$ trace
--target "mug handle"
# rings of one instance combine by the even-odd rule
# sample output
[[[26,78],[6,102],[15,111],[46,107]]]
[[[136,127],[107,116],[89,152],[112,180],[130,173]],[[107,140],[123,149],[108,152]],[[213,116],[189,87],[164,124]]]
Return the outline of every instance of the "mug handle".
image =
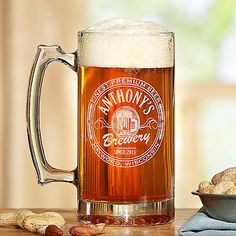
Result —
[[[28,89],[26,114],[28,139],[31,153],[31,155],[36,172],[37,173],[38,183],[43,185],[50,182],[62,182],[75,183],[76,180],[74,171],[68,171],[55,168],[49,165],[45,156],[42,140],[40,128],[40,100],[42,84],[44,76],[45,71],[48,65],[52,62],[58,61],[63,63],[69,67],[76,72],[77,68],[76,61],[76,52],[69,54],[64,52],[60,47],[56,45],[50,46],[43,45],[39,45],[37,51],[31,72],[30,77]]]

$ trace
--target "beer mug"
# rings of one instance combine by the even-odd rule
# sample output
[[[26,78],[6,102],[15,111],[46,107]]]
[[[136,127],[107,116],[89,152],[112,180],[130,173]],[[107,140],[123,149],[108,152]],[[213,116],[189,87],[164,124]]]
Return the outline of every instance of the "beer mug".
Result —
[[[86,222],[99,223],[103,222],[111,225],[154,225],[168,222],[174,220],[174,34],[152,23],[138,22],[131,22],[123,20],[111,20],[98,24],[78,33],[78,48],[75,53],[67,54],[58,46],[51,46],[39,45],[37,51],[30,78],[27,103],[27,126],[29,143],[33,162],[36,170],[39,184],[45,184],[51,182],[66,182],[74,184],[78,190],[78,217],[80,221]],[[78,166],[72,171],[57,169],[49,165],[45,156],[40,131],[40,97],[44,73],[48,65],[55,61],[62,62],[78,74],[78,127],[77,142],[78,152],[77,160]]]

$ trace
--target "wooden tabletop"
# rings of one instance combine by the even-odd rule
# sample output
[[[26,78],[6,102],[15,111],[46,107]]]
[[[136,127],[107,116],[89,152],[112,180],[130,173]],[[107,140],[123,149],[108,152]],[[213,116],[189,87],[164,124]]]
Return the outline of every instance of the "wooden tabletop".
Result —
[[[171,236],[178,235],[178,231],[179,227],[197,211],[196,209],[176,209],[176,214],[175,221],[171,223],[163,225],[154,226],[148,227],[105,227],[102,236],[146,236]],[[60,209],[30,209],[36,213],[47,211],[55,211],[61,214],[65,219],[67,223],[65,233],[62,235],[69,236],[68,229],[73,225],[77,224],[77,217],[76,210]],[[8,226],[6,227],[0,227],[0,236],[13,236],[17,235],[21,236],[32,235],[37,235],[12,226]],[[0,209],[0,213],[3,212],[14,211],[14,209]]]

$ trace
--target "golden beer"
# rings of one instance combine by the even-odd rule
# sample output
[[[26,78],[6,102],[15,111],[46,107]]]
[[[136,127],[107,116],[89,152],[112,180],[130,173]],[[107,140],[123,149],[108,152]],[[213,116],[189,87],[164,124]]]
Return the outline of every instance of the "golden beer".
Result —
[[[117,202],[130,202],[159,201],[167,198],[171,198],[173,193],[174,167],[173,159],[174,155],[174,109],[173,105],[174,101],[174,71],[173,67],[167,68],[138,69],[116,68],[79,67],[79,82],[80,80],[79,90],[83,95],[78,107],[81,107],[82,125],[81,129],[85,129],[84,132],[79,132],[78,145],[80,150],[85,150],[79,156],[81,159],[79,169],[81,184],[81,197],[86,200]],[[152,158],[144,163],[132,164],[132,157],[134,160],[138,153],[144,153],[152,140],[150,139],[148,143],[140,140],[126,144],[117,144],[113,142],[110,146],[104,148],[107,152],[115,156],[118,162],[119,158],[128,159],[126,165],[118,164],[106,161],[99,157],[90,142],[87,133],[87,115],[90,99],[94,91],[103,83],[114,78],[133,78],[148,82],[151,85],[158,91],[163,104],[163,108],[165,111],[165,122],[162,139],[158,150]],[[138,111],[140,122],[143,125],[147,119],[147,115],[143,113],[139,106],[142,100],[138,103],[132,103],[130,97],[128,101],[124,99],[119,103],[117,98],[116,105],[111,97],[109,102],[113,103],[111,114],[106,116],[101,111],[94,114],[94,121],[99,120],[103,114],[107,124],[111,124],[114,111],[122,107],[131,107]],[[112,133],[112,127],[103,129],[99,128],[100,137],[97,139],[101,146],[104,146],[103,136],[107,133]],[[150,137],[155,137],[158,129],[147,127],[142,130],[143,133],[151,133]],[[147,102],[143,107],[147,110],[150,106]],[[134,95],[137,89],[131,87]],[[81,136],[86,133],[85,137]],[[123,150],[119,152],[115,151]]]

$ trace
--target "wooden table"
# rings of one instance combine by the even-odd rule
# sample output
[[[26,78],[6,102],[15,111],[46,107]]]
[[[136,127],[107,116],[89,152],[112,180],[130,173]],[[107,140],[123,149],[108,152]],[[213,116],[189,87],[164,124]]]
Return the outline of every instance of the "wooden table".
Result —
[[[168,224],[156,226],[146,227],[106,227],[102,235],[103,236],[147,236],[171,236],[178,235],[178,231],[179,227],[197,211],[196,209],[176,209],[176,217],[174,222]],[[47,211],[55,211],[61,214],[65,219],[67,223],[66,232],[62,235],[69,236],[68,230],[71,226],[76,224],[77,218],[76,210],[58,209],[33,209],[32,211],[36,213]],[[6,227],[0,227],[0,236],[13,236],[17,235],[21,236],[32,235],[36,235],[18,228],[8,226]],[[14,211],[14,209],[1,209],[0,212]]]

